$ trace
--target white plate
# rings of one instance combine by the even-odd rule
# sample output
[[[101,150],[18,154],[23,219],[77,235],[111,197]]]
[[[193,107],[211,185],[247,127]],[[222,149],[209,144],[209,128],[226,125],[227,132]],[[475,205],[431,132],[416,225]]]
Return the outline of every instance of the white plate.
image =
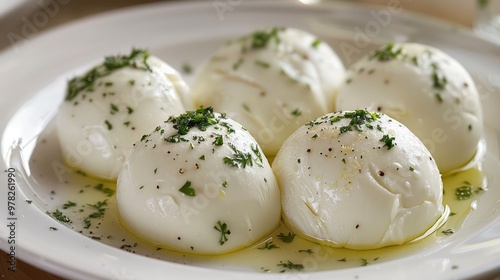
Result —
[[[358,278],[382,279],[465,278],[482,274],[499,275],[500,253],[500,182],[498,177],[500,132],[499,114],[500,100],[500,47],[479,39],[469,32],[447,23],[406,13],[387,7],[381,12],[373,7],[329,3],[321,6],[308,6],[297,3],[218,0],[193,3],[155,4],[103,14],[67,25],[32,39],[26,39],[0,54],[0,88],[2,92],[0,107],[0,118],[2,168],[15,167],[19,172],[17,191],[17,256],[36,266],[68,278],[169,279],[191,278],[216,279],[308,279]],[[35,181],[30,175],[30,157],[36,145],[37,136],[46,129],[64,95],[64,81],[86,66],[109,54],[126,53],[133,47],[146,47],[178,69],[186,62],[198,66],[226,39],[240,36],[256,28],[272,25],[295,27],[309,31],[331,44],[348,65],[377,45],[389,41],[414,41],[440,48],[460,61],[474,76],[481,92],[487,130],[487,156],[484,166],[490,190],[477,201],[477,208],[466,218],[462,230],[442,243],[392,261],[380,262],[363,267],[301,274],[279,274],[218,269],[176,264],[129,253],[88,238],[60,224],[44,213],[60,201],[49,196],[40,196],[39,188],[52,188],[45,180]],[[0,249],[8,251],[7,210],[4,205],[0,211]],[[7,200],[7,191],[3,186],[0,196],[2,206]],[[2,172],[0,182],[4,187],[7,181],[6,174]],[[58,231],[49,231],[48,227],[58,227]],[[27,199],[33,200],[33,204],[25,203]],[[24,148],[21,154],[18,149],[18,145]]]

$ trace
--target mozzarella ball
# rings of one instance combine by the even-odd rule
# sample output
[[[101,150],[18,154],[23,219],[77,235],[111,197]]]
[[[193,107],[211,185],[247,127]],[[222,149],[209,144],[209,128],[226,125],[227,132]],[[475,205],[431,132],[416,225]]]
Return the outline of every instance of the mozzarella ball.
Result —
[[[179,251],[200,254],[223,254],[254,243],[277,227],[280,221],[280,198],[279,189],[270,165],[255,140],[241,125],[223,115],[213,113],[212,108],[202,108],[170,119],[150,134],[144,136],[136,145],[119,176],[117,187],[117,198],[119,211],[126,226],[138,235],[160,246]]]
[[[337,88],[343,80],[345,71],[342,63],[336,54],[328,45],[309,33],[291,28],[269,28],[262,30],[258,30],[244,37],[228,42],[217,50],[213,56],[201,69],[192,87],[193,97],[196,105],[213,106],[216,111],[224,112],[247,128],[260,144],[267,156],[275,156],[285,139],[299,127],[306,122],[333,110]]]
[[[426,146],[434,157],[441,172],[446,173],[457,169],[468,163],[476,153],[483,129],[483,120],[480,99],[473,80],[467,72],[456,60],[439,50],[428,46],[412,43],[389,44],[362,59],[351,67],[348,71],[346,81],[340,88],[337,98],[337,110],[353,110],[359,108],[366,108],[384,113],[399,121],[409,128]]]
[[[442,202],[443,185],[439,171],[429,152],[418,138],[404,126],[386,115],[360,110],[325,115],[300,128],[288,138],[273,162],[273,169],[281,189],[282,198],[283,220],[293,231],[307,239],[326,245],[356,249],[371,249],[408,242],[422,235],[436,223],[445,211]]]
[[[148,51],[135,50],[128,56],[107,57],[103,64],[97,66],[86,73],[69,81],[66,97],[60,107],[57,119],[58,135],[64,158],[67,164],[90,175],[111,180],[116,179],[122,167],[125,158],[132,148],[133,143],[144,134],[155,128],[158,124],[172,115],[181,113],[192,106],[189,100],[187,87],[177,71],[158,58],[149,55]]]

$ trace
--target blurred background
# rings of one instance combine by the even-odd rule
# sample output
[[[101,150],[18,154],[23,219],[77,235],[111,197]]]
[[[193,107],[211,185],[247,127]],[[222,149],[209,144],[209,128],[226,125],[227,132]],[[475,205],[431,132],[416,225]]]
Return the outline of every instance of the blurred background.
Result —
[[[39,23],[36,27],[38,36],[49,30],[73,21],[111,10],[156,2],[186,2],[179,0],[110,0],[106,1],[90,0],[0,0],[0,52],[8,48],[11,44],[10,34],[21,34],[26,23],[34,19],[42,10],[48,17],[38,19]],[[368,0],[274,0],[278,1],[299,1],[305,4],[312,4],[323,1],[335,1],[364,3],[380,5],[387,5],[394,2],[401,3],[404,10],[418,13],[452,22],[472,30],[478,26],[477,19],[488,15],[484,13],[484,6],[492,0]],[[0,279],[13,279],[17,280],[34,279],[61,279],[18,260],[18,269],[16,273],[7,273],[7,260],[5,254],[0,254]],[[218,0],[203,0],[214,2]]]
[[[50,10],[44,10],[49,16],[48,20],[40,19],[42,24],[37,25],[38,32],[42,32],[68,22],[86,17],[91,15],[116,9],[155,2],[185,2],[180,0],[111,0],[107,1],[89,0],[0,0],[0,51],[4,49],[10,45],[8,34],[11,33],[20,34],[24,23],[35,16],[37,12],[50,5],[58,7],[57,11],[51,13]],[[305,3],[315,3],[323,1],[337,1],[363,3],[382,5],[387,5],[394,2],[400,3],[405,11],[412,11],[428,15],[457,23],[468,28],[473,28],[477,17],[477,3],[482,2],[487,2],[492,0],[460,0],[458,5],[457,0],[342,0],[278,0],[281,1],[299,1]],[[206,1],[216,1],[214,0],[203,0]],[[52,2],[57,2],[56,5]]]

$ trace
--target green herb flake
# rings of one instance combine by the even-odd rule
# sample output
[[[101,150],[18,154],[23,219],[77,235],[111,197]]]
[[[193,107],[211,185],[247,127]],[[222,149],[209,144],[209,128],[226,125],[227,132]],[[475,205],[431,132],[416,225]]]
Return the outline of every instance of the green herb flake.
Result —
[[[127,111],[129,115],[133,113],[134,111],[131,107],[127,107]]]
[[[314,40],[311,44],[311,45],[314,49],[318,49],[316,48],[321,44],[321,40],[317,38],[317,39]]]
[[[290,232],[286,235],[285,235],[282,233],[278,234],[277,237],[282,241],[286,243],[291,243],[293,240],[295,236],[296,235]]]
[[[270,68],[270,64],[266,62],[258,60],[257,61],[256,59],[255,64],[263,68]]]
[[[280,263],[276,265],[279,266],[280,266],[289,270],[295,270],[300,271],[304,269],[304,266],[301,264],[295,264],[288,260],[286,263],[283,263],[281,260]],[[285,270],[281,271],[284,272],[284,271]]]
[[[389,150],[396,145],[392,142],[395,140],[395,137],[390,137],[390,136],[386,134],[387,135],[383,135],[383,136],[379,141],[384,143],[383,147],[387,147],[387,150]]]
[[[179,190],[179,191],[188,196],[196,196],[196,192],[194,188],[192,186],[191,188],[191,183],[190,181],[186,181],[186,182]]]
[[[437,69],[434,69],[432,75],[433,87],[436,89],[440,90],[444,90],[447,83],[447,78],[438,72]]]
[[[111,114],[114,114],[119,111],[119,109],[115,104],[111,103],[110,106],[111,110]]]
[[[298,109],[300,108],[297,108],[291,112],[291,114],[292,116],[297,117],[301,116],[302,112]]]
[[[198,158],[201,160],[205,160],[205,155],[203,155]]]
[[[196,127],[201,131],[205,131],[210,126],[215,125],[219,123],[219,119],[215,117],[212,106],[205,108],[201,107],[195,111],[188,111],[185,113],[175,117],[170,117],[167,122],[173,123],[173,128],[177,130],[176,134],[166,137],[165,141],[173,143],[183,142],[187,142],[189,141],[181,136],[188,134],[188,133],[192,128]]]
[[[395,49],[394,43],[391,42],[386,45],[385,48],[377,50],[371,55],[369,59],[377,59],[382,62],[384,62],[389,61],[396,58],[400,55],[402,54],[402,48]]]
[[[68,82],[67,87],[65,101],[71,101],[75,98],[82,92],[91,92],[93,91],[97,80],[107,76],[119,69],[127,67],[151,72],[152,71],[147,62],[146,62],[150,55],[147,50],[133,49],[129,55],[108,56],[101,65],[93,68],[81,76],[73,78]],[[111,85],[107,83],[104,85]]]
[[[234,63],[232,67],[232,68],[234,71],[238,70],[238,69],[244,62],[243,58],[239,58],[239,60]]]
[[[219,244],[222,246],[224,244],[228,241],[228,239],[227,235],[230,235],[231,233],[226,223],[221,223],[221,221],[217,221],[216,225],[213,228],[222,234],[219,240]]]
[[[63,209],[67,209],[73,207],[75,207],[77,204],[74,202],[68,201],[67,203],[63,204]]]
[[[191,74],[193,71],[193,69],[191,65],[187,63],[184,63],[182,66],[182,71],[186,74]]]
[[[443,235],[448,235],[448,236],[453,234],[455,232],[451,229],[445,229],[447,230],[443,230],[441,233],[445,234]]]
[[[105,82],[104,86],[105,84],[105,87],[110,87],[114,84],[111,82]]]
[[[223,142],[223,138],[222,135],[217,135],[215,139],[212,143],[214,145],[218,146],[222,146],[224,141]]]
[[[438,102],[441,103],[443,102],[443,99],[440,93],[436,93],[435,96]]]
[[[230,146],[234,153],[231,157],[224,157],[223,160],[224,163],[233,167],[244,168],[248,165],[253,167],[253,162],[252,157],[250,153],[244,153],[239,150],[237,150],[235,146],[230,144]]]
[[[115,194],[115,191],[112,189],[105,187],[103,187],[105,186],[101,183],[97,185],[93,188],[104,193],[105,195],[106,193],[106,196],[110,197]]]
[[[51,213],[52,217],[53,217],[57,220],[64,223],[71,223],[71,220],[64,214],[58,209],[55,209],[57,210]]]
[[[409,169],[412,173],[415,169],[411,166],[410,165]]]
[[[278,33],[282,29],[275,27],[270,30],[258,30],[254,32],[251,36],[252,42],[251,40],[251,45],[252,49],[258,49],[265,48],[268,44],[269,42],[273,40],[277,43],[279,43],[280,39]]]
[[[303,250],[305,249],[301,249],[297,251],[300,253],[314,254],[312,253],[315,253],[311,250],[313,249],[307,249]]]
[[[343,115],[334,117],[335,118],[344,119],[348,119],[350,120],[348,125],[340,127],[340,134],[355,130],[362,133],[362,125],[373,128],[373,126],[369,125],[371,122],[376,121],[380,116],[376,113],[371,112],[364,110],[354,110],[356,111],[348,112],[344,113]]]
[[[26,200],[26,203],[31,204],[32,204],[32,200]]]
[[[157,174],[157,168],[155,168],[153,172],[155,173],[153,174]]]
[[[361,266],[367,266],[369,264],[367,260],[368,259],[362,258],[361,259]]]
[[[339,262],[347,262],[347,260],[345,257],[341,259],[336,260]]]
[[[276,249],[280,248],[271,241],[267,242],[265,242],[265,243],[262,247],[258,247],[257,249],[262,250],[267,250]]]
[[[227,188],[228,185],[227,181],[224,181],[222,184],[223,187],[226,188]]]
[[[132,79],[127,82],[132,86],[136,85],[135,84],[135,80]]]
[[[107,120],[105,120],[105,124],[108,130],[112,130],[113,128],[112,124]]]

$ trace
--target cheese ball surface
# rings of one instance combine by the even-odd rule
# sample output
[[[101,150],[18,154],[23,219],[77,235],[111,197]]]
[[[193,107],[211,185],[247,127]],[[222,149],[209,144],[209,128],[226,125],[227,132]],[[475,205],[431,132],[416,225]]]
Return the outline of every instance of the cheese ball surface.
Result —
[[[404,43],[400,44],[389,44],[372,53],[350,67],[346,76],[346,82],[340,87],[337,99],[337,110],[352,110],[360,108],[365,108],[384,113],[404,124],[423,142],[430,151],[442,173],[447,173],[466,165],[476,154],[479,142],[483,133],[483,119],[479,96],[473,80],[466,70],[453,58],[439,50],[429,46],[413,43]]]
[[[187,86],[177,72],[163,61],[142,50],[133,50],[129,56],[115,56],[107,57],[104,62],[84,74],[69,81],[66,98],[61,105],[57,118],[58,136],[65,160],[69,165],[90,175],[110,180],[116,180],[127,155],[130,151],[134,142],[173,114],[180,114],[192,106],[189,99]]]
[[[211,108],[188,112],[177,117],[173,117],[137,142],[119,177],[117,188],[117,198],[119,211],[125,225],[138,235],[162,247],[178,251],[199,254],[220,254],[230,252],[256,242],[277,227],[280,221],[280,195],[276,180],[269,164],[255,140],[241,125],[223,115],[213,112]]]
[[[360,110],[329,114],[315,120],[297,130],[284,144],[273,163],[273,169],[281,189],[282,197],[283,220],[296,233],[306,238],[328,246],[356,249],[371,249],[408,242],[422,235],[437,222],[443,214],[442,196],[443,188],[440,173],[429,152],[417,137],[401,124],[385,115]]]
[[[192,88],[193,97],[197,105],[213,106],[216,111],[224,112],[247,128],[260,144],[267,156],[274,156],[286,138],[305,122],[332,111],[334,107],[335,95],[338,87],[343,80],[345,71],[342,63],[336,54],[327,44],[309,33],[297,29],[276,27],[256,31],[246,36],[228,42],[217,50],[209,61],[202,67]]]

